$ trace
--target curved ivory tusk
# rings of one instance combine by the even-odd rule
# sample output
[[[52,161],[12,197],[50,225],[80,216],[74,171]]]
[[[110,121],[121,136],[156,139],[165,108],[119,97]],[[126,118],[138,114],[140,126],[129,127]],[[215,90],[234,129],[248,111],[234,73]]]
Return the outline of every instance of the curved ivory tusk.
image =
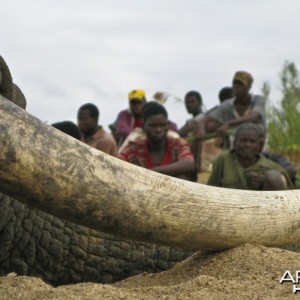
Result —
[[[237,246],[244,243],[252,243],[270,246],[279,246],[300,241],[300,191],[257,192],[217,188],[184,181],[166,176],[134,166],[105,154],[82,143],[62,133],[27,113],[0,96],[0,190],[36,208],[76,223],[122,237],[184,248],[192,250],[199,249],[219,250]]]

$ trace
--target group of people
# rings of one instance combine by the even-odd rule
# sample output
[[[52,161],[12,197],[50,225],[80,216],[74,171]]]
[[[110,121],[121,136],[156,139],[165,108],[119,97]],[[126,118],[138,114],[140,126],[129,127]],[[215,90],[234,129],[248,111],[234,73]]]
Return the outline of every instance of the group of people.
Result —
[[[289,160],[278,154],[275,155],[266,151],[266,99],[259,95],[252,95],[250,91],[253,81],[251,74],[245,71],[239,71],[234,74],[231,87],[224,87],[219,94],[220,104],[206,112],[202,110],[202,97],[198,91],[189,91],[185,96],[184,101],[186,109],[192,116],[181,128],[177,128],[176,124],[168,119],[168,113],[164,105],[155,100],[147,101],[145,91],[138,89],[130,91],[128,95],[129,108],[121,111],[118,115],[116,121],[109,126],[111,133],[107,133],[99,123],[99,111],[96,105],[90,103],[82,105],[77,112],[78,127],[70,122],[64,122],[52,124],[56,128],[69,134],[94,148],[133,164],[167,175],[197,182],[198,172],[201,176],[201,161],[203,148],[208,138],[212,138],[215,144],[220,150],[220,154],[213,158],[211,172],[206,184],[226,188],[261,190],[274,190],[293,189],[296,170],[293,164]]]

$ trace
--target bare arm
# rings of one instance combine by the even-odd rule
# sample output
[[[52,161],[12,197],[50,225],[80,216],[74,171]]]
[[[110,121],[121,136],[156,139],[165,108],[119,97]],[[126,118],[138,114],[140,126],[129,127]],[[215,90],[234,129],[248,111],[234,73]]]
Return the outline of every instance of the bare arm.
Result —
[[[223,124],[227,124],[229,127],[238,125],[243,123],[250,122],[257,120],[261,117],[260,113],[255,111],[254,111],[244,116],[239,117],[228,121]]]
[[[209,132],[213,132],[217,130],[218,124],[216,120],[212,117],[212,116],[208,115],[199,121],[193,121],[194,128],[193,133],[194,137],[197,139],[203,139],[206,133]]]
[[[192,123],[194,122],[186,122],[185,125],[182,126],[178,131],[179,135],[182,137],[186,137],[189,132],[193,131],[193,130],[195,126],[196,125]]]
[[[194,159],[192,158],[187,157],[176,162],[166,165],[157,166],[152,168],[151,170],[154,171],[167,175],[177,175],[192,172],[195,170],[195,166]]]
[[[226,131],[231,127],[233,127],[242,124],[242,123],[251,122],[259,119],[261,116],[259,112],[254,111],[247,114],[247,115],[235,118],[236,119],[229,120],[225,122],[216,130],[219,135],[225,135]]]

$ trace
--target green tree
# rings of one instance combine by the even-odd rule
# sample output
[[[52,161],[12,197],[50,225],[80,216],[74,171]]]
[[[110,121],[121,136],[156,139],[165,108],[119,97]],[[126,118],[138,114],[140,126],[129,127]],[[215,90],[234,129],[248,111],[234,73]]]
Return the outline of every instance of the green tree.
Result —
[[[269,145],[272,150],[281,152],[281,153],[289,155],[292,160],[295,155],[300,155],[300,94],[299,73],[294,63],[290,62],[285,62],[285,63],[280,74],[282,98],[278,106],[274,105],[269,105],[268,128],[268,139]],[[271,90],[265,86],[264,89],[268,94]]]

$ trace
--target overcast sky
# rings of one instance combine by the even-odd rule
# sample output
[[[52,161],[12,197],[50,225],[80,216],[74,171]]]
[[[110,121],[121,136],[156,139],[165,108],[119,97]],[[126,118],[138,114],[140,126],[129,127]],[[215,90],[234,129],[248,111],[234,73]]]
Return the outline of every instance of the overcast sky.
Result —
[[[300,0],[227,0],[220,1],[212,0],[110,0],[106,1],[96,0],[10,0],[1,2],[0,9],[1,24],[0,29],[0,53],[9,65],[14,81],[21,88],[27,99],[29,112],[42,120],[50,123],[66,120],[76,121],[77,109],[83,104],[89,102],[95,103],[101,111],[100,121],[105,127],[114,121],[119,111],[128,107],[127,93],[132,89],[139,88],[145,89],[148,100],[157,90],[166,91],[183,99],[185,93],[191,89],[200,91],[207,109],[218,103],[217,93],[224,86],[229,85],[236,70],[248,70],[254,77],[253,93],[259,93],[264,80],[271,84],[271,99],[274,103],[280,99],[278,74],[286,60],[294,62],[300,67],[300,40],[299,36],[300,20]],[[181,126],[188,117],[183,104],[170,98],[166,105],[171,119]]]

